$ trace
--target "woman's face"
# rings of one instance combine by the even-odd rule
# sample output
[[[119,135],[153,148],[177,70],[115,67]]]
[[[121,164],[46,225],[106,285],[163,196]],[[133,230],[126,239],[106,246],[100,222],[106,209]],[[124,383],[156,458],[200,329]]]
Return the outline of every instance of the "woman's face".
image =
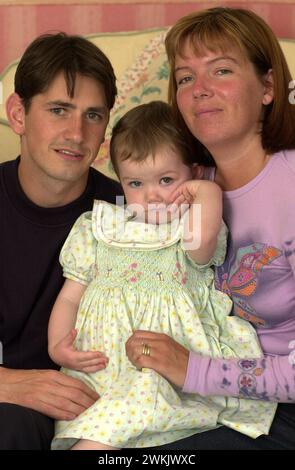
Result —
[[[176,98],[179,109],[188,127],[194,136],[200,140],[213,155],[216,150],[231,148],[233,144],[246,145],[254,139],[260,139],[259,133],[264,105],[269,104],[273,98],[270,73],[263,82],[255,72],[253,64],[236,49],[232,49],[225,53],[220,51],[213,52],[204,48],[202,56],[196,56],[188,38],[183,47],[181,56],[177,54],[175,64],[175,78],[177,86],[177,93]]]

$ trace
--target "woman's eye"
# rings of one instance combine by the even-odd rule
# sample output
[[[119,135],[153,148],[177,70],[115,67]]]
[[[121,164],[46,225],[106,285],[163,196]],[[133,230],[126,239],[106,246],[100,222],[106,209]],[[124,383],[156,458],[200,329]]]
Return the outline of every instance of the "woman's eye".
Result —
[[[132,181],[128,183],[129,186],[133,188],[137,188],[140,187],[141,183],[140,181]]]
[[[183,78],[176,79],[177,85],[178,86],[185,85],[191,81],[192,79],[192,77],[191,76],[187,76],[185,77],[181,77]]]
[[[216,73],[218,74],[216,75],[223,75],[230,74],[231,72],[231,70],[224,68],[220,69],[218,69]]]
[[[162,179],[161,177],[160,183],[166,185],[170,184],[173,180],[171,177],[163,177]]]

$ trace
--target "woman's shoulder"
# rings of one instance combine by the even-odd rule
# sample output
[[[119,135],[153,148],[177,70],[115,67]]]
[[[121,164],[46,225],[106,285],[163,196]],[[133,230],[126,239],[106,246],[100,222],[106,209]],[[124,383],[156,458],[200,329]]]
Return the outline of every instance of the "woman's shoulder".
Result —
[[[281,151],[273,155],[273,158],[275,158],[279,161],[281,161],[284,165],[288,167],[288,169],[292,171],[294,174],[295,176],[295,149],[290,149],[292,150],[287,150]]]

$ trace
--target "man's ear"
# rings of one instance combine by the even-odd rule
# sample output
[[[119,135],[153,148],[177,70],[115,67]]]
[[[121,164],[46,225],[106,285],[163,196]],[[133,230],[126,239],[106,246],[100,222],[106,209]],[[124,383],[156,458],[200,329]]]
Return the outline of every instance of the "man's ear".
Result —
[[[193,179],[203,179],[204,173],[204,166],[200,165],[196,163],[195,162],[192,166],[192,173]]]
[[[263,78],[264,86],[264,93],[262,103],[265,105],[271,104],[274,98],[274,87],[273,72],[270,68]]]
[[[6,102],[6,111],[8,119],[10,126],[15,133],[20,136],[24,135],[25,129],[25,111],[24,106],[21,99],[17,93],[13,93],[13,94],[9,96]]]

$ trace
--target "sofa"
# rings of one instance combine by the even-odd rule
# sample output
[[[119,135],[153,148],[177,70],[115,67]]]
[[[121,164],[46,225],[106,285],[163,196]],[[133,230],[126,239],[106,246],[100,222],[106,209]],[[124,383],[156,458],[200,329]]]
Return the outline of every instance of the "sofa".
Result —
[[[111,131],[113,125],[125,112],[136,105],[154,100],[167,100],[167,89],[169,70],[164,45],[164,41],[167,28],[141,31],[118,33],[106,33],[87,36],[87,38],[93,42],[103,50],[110,59],[114,67],[117,78],[118,94],[111,116],[105,140],[94,163],[95,167],[107,175],[114,177],[109,158],[108,150]],[[18,59],[8,66],[0,76],[0,81],[2,85],[2,98],[0,89],[0,162],[15,158],[19,152],[19,138],[10,130],[5,113],[5,100],[13,90],[13,79]],[[295,40],[281,39],[280,43],[290,68],[292,77],[295,81]]]

